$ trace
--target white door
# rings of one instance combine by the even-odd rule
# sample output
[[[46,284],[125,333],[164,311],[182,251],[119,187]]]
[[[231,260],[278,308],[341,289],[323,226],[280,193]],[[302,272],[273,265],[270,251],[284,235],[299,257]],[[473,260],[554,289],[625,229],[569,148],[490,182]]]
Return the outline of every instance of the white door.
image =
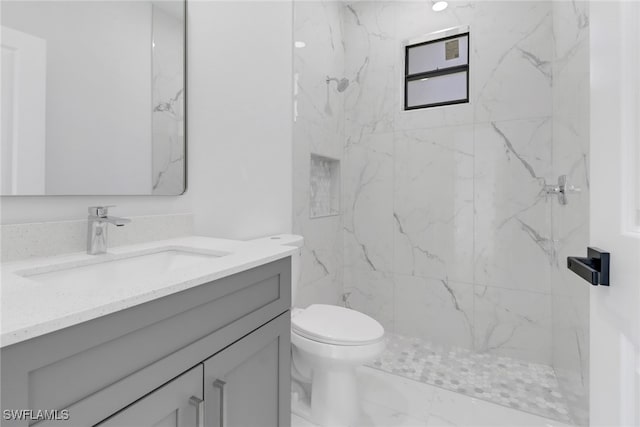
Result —
[[[0,175],[0,194],[41,195],[45,193],[45,146],[46,82],[46,41],[32,35],[3,26],[1,30],[1,104]]]
[[[590,289],[590,417],[592,425],[623,426],[640,426],[640,94],[640,1],[600,1],[591,3],[591,30],[590,34],[591,56],[591,172],[590,245],[611,252],[610,287],[595,286]]]

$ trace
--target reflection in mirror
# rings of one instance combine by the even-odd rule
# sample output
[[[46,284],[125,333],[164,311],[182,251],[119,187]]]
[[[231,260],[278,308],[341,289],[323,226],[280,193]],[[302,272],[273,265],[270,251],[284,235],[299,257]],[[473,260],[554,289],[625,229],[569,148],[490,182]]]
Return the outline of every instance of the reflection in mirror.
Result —
[[[184,1],[3,1],[1,5],[2,27],[2,114],[0,187],[3,195],[175,195],[183,193],[185,188],[185,57],[184,42],[185,26]]]

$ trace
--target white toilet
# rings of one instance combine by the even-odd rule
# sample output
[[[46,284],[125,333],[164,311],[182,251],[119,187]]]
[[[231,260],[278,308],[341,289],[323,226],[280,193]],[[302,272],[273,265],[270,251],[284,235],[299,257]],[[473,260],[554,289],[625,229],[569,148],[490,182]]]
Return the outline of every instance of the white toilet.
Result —
[[[293,308],[291,337],[292,347],[292,411],[315,424],[322,426],[341,427],[352,426],[358,420],[360,413],[360,399],[357,385],[356,368],[374,359],[384,350],[384,328],[374,319],[357,311],[338,306],[322,304],[313,304],[305,309]],[[275,243],[302,248],[304,240],[302,236],[290,235],[279,235],[255,240],[255,242]],[[292,306],[296,303],[296,291],[300,276],[300,260],[301,248],[292,258]]]

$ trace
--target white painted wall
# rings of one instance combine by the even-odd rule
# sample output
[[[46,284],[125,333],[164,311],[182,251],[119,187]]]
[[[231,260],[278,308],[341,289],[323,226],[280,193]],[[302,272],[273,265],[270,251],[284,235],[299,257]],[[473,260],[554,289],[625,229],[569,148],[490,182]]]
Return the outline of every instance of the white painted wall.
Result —
[[[1,197],[2,224],[79,219],[86,217],[86,206],[98,204],[116,204],[115,215],[130,216],[193,212],[196,234],[242,239],[267,234],[291,231],[291,170],[292,156],[291,115],[292,70],[291,40],[292,2],[273,2],[245,3],[191,1],[189,5],[188,119],[188,191],[182,196]]]
[[[244,2],[190,1],[188,13],[189,32],[188,37],[189,50],[188,57],[189,83],[188,91],[189,187],[192,196],[196,233],[225,237],[248,238],[291,230],[292,156],[292,4],[288,1],[266,2]]]

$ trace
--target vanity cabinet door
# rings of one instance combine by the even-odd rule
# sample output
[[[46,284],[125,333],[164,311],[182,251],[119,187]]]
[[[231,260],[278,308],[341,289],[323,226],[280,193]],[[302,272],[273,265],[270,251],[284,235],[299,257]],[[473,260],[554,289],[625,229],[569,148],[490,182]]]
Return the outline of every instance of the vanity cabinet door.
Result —
[[[205,372],[204,382],[205,402],[205,425],[211,427],[290,427],[290,315],[288,311],[236,342],[204,362]]]
[[[144,427],[148,426],[165,427],[201,427],[203,420],[203,392],[202,388],[203,366],[200,364],[190,370],[103,421],[96,425],[100,427]]]

